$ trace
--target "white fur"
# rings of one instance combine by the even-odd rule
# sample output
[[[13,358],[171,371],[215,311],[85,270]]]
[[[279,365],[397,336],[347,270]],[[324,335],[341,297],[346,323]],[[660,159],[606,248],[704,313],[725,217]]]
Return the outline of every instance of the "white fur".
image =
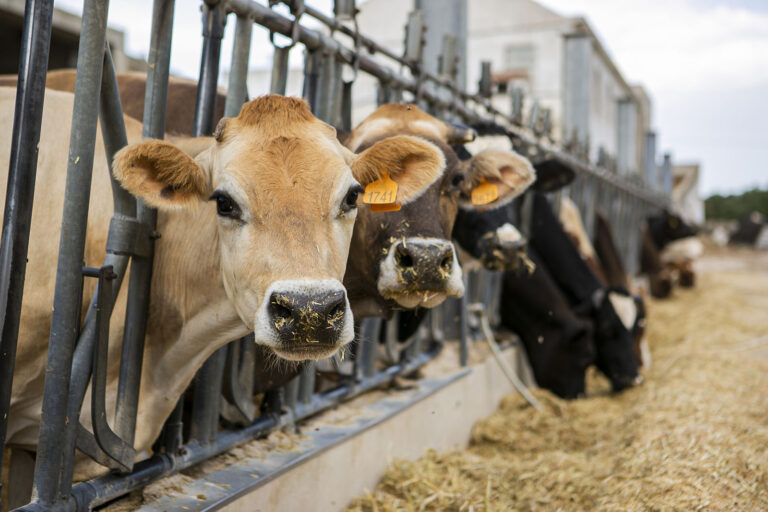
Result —
[[[633,297],[613,292],[609,292],[608,298],[624,326],[629,330],[631,330],[635,323],[637,316],[637,307]]]
[[[523,237],[516,227],[510,223],[506,223],[496,229],[496,233],[498,238],[500,242],[512,243],[520,241]]]
[[[407,308],[423,307],[430,308],[437,306],[450,296],[460,297],[464,294],[463,274],[457,256],[457,250],[453,247],[453,262],[451,274],[446,282],[445,289],[441,291],[422,293],[404,293],[405,285],[399,281],[395,256],[395,245],[402,240],[396,240],[388,249],[386,258],[380,263],[380,272],[377,287],[380,294],[386,298],[394,299],[400,305]],[[409,238],[404,240],[404,245],[431,245],[437,242],[445,242],[444,240],[433,238]]]
[[[697,237],[693,236],[680,239],[669,243],[662,251],[660,257],[663,263],[682,263],[695,260],[701,256],[703,252],[703,245]]]

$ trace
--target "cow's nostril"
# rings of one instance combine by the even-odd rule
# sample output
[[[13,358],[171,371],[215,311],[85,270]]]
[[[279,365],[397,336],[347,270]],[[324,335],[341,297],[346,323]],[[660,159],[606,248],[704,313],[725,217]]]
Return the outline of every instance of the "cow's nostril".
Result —
[[[345,308],[346,304],[342,301],[335,305],[329,312],[328,316],[331,321],[335,320],[342,317],[345,312]]]
[[[413,259],[411,255],[406,248],[402,245],[398,245],[396,249],[395,254],[397,265],[401,268],[408,268],[413,267],[414,263]]]
[[[440,265],[444,270],[449,271],[451,270],[453,261],[452,254],[448,254],[450,255],[446,255],[440,263]]]
[[[292,311],[288,308],[280,304],[273,302],[271,305],[271,310],[272,314],[275,318],[279,318],[288,319],[292,318]]]

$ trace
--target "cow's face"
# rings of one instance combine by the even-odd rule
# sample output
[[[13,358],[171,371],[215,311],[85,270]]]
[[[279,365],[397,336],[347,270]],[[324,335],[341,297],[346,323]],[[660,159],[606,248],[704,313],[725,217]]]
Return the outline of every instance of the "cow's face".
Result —
[[[695,236],[698,232],[695,228],[688,224],[678,215],[664,209],[661,213],[648,218],[648,224],[651,235],[658,249],[662,249],[670,242],[684,238]]]
[[[466,140],[472,130],[455,128],[427,114],[411,104],[383,105],[351,132],[346,142],[347,146],[357,153],[395,136],[410,135],[429,142],[442,152],[444,159],[444,173],[417,200],[395,212],[373,213],[366,208],[361,211],[355,229],[345,282],[350,290],[356,312],[365,315],[380,315],[392,304],[403,308],[434,307],[450,296],[463,295],[463,278],[451,237],[453,226],[459,207],[474,209],[470,199],[472,189],[484,181],[497,186],[498,198],[485,208],[502,205],[526,188],[536,176],[529,163],[517,154],[499,151],[484,151],[468,161],[460,161],[449,144]]]
[[[217,244],[224,288],[242,322],[254,332],[257,343],[267,346],[280,357],[293,360],[326,358],[353,339],[353,319],[342,281],[362,186],[380,177],[379,168],[386,168],[401,187],[397,199],[406,202],[434,180],[442,170],[442,154],[431,145],[406,137],[375,145],[360,155],[352,154],[338,143],[334,129],[312,116],[304,100],[267,95],[244,105],[238,117],[221,121],[208,149],[200,152],[194,160],[169,143],[149,140],[126,148],[115,157],[114,172],[126,188],[152,206],[168,209],[200,204],[218,218],[217,238],[209,243]]]
[[[638,322],[639,314],[636,299],[623,289],[610,289],[597,301],[594,319],[595,330],[594,334],[597,353],[596,362],[597,368],[608,377],[612,384],[614,391],[619,391],[638,383],[638,368],[639,364],[635,349],[635,339],[638,333]]]

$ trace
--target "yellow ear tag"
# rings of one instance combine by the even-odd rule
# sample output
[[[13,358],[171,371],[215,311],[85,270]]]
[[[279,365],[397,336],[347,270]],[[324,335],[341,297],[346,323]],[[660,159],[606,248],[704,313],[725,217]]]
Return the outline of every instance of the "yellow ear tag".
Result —
[[[400,210],[402,205],[400,202],[385,204],[370,204],[370,211],[373,213],[391,212]]]
[[[491,203],[498,198],[498,189],[497,185],[489,183],[484,179],[480,184],[471,191],[471,202],[475,205],[483,205]]]
[[[391,179],[388,171],[382,171],[382,175],[380,179],[374,181],[368,184],[365,188],[363,199],[364,203],[373,205],[390,204],[395,203],[398,187],[397,183]]]
[[[398,186],[396,182],[391,179],[388,171],[382,171],[382,177],[368,184],[365,189],[363,198],[363,202],[370,205],[370,209],[372,213],[376,213],[397,211],[401,209],[401,204],[395,201],[397,194]]]

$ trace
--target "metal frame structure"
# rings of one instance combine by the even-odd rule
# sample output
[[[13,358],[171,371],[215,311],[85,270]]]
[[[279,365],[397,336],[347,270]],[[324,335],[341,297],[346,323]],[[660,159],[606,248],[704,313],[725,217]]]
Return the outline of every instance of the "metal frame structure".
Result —
[[[101,121],[102,135],[109,160],[127,142],[114,67],[105,41],[108,0],[84,0],[63,218],[64,226],[61,237],[38,449],[34,475],[34,502],[19,509],[29,511],[85,511],[240,444],[307,417],[392,380],[395,376],[411,374],[438,353],[447,329],[460,338],[462,364],[466,364],[470,326],[466,299],[452,303],[460,311],[458,327],[450,314],[431,313],[426,336],[417,336],[391,365],[377,370],[381,319],[366,319],[359,323],[354,362],[332,361],[340,377],[334,386],[318,386],[314,364],[284,388],[269,390],[258,412],[252,399],[254,346],[247,337],[217,351],[202,367],[193,384],[189,440],[183,439],[183,396],[168,420],[152,457],[136,463],[133,446],[156,230],[156,212],[128,194],[112,179],[114,213],[109,230],[106,259],[100,268],[82,268],[97,120]],[[410,16],[403,57],[383,48],[341,19],[354,20],[354,2],[337,2],[336,17],[327,16],[297,0],[283,1],[294,16],[283,16],[269,6],[252,0],[203,0],[203,45],[194,126],[196,136],[212,133],[224,25],[228,18],[237,18],[225,115],[236,115],[247,96],[246,81],[253,24],[292,39],[287,47],[275,47],[271,93],[285,93],[290,49],[299,44],[305,48],[304,94],[316,116],[341,128],[350,129],[352,80],[345,80],[345,69],[372,75],[379,81],[380,103],[407,98],[442,118],[496,126],[510,136],[518,149],[532,157],[555,158],[580,173],[570,191],[588,220],[595,204],[608,205],[621,226],[635,226],[650,209],[665,205],[664,198],[550,143],[546,119],[523,127],[521,111],[506,115],[493,107],[486,93],[472,94],[457,88],[455,66],[439,76],[425,72],[422,60],[424,21],[417,11]],[[25,268],[51,25],[52,0],[27,0],[0,262],[4,317],[0,345],[0,446],[5,439]],[[174,0],[154,0],[143,126],[144,137],[164,138],[174,6]],[[129,265],[128,299],[115,420],[109,425],[105,408],[105,366],[111,310]],[[472,302],[484,304],[493,323],[498,300],[498,279],[487,273],[467,277]],[[113,472],[109,475],[71,485],[76,448]],[[81,326],[79,309],[84,278],[96,278],[99,283]],[[93,433],[76,420],[91,382]],[[223,396],[245,427],[219,428]],[[330,35],[301,25],[301,16],[312,16],[329,27]],[[637,251],[637,240],[619,239],[625,258]],[[348,37],[352,45],[343,45],[336,36]],[[384,64],[373,56],[382,56],[391,62]]]

